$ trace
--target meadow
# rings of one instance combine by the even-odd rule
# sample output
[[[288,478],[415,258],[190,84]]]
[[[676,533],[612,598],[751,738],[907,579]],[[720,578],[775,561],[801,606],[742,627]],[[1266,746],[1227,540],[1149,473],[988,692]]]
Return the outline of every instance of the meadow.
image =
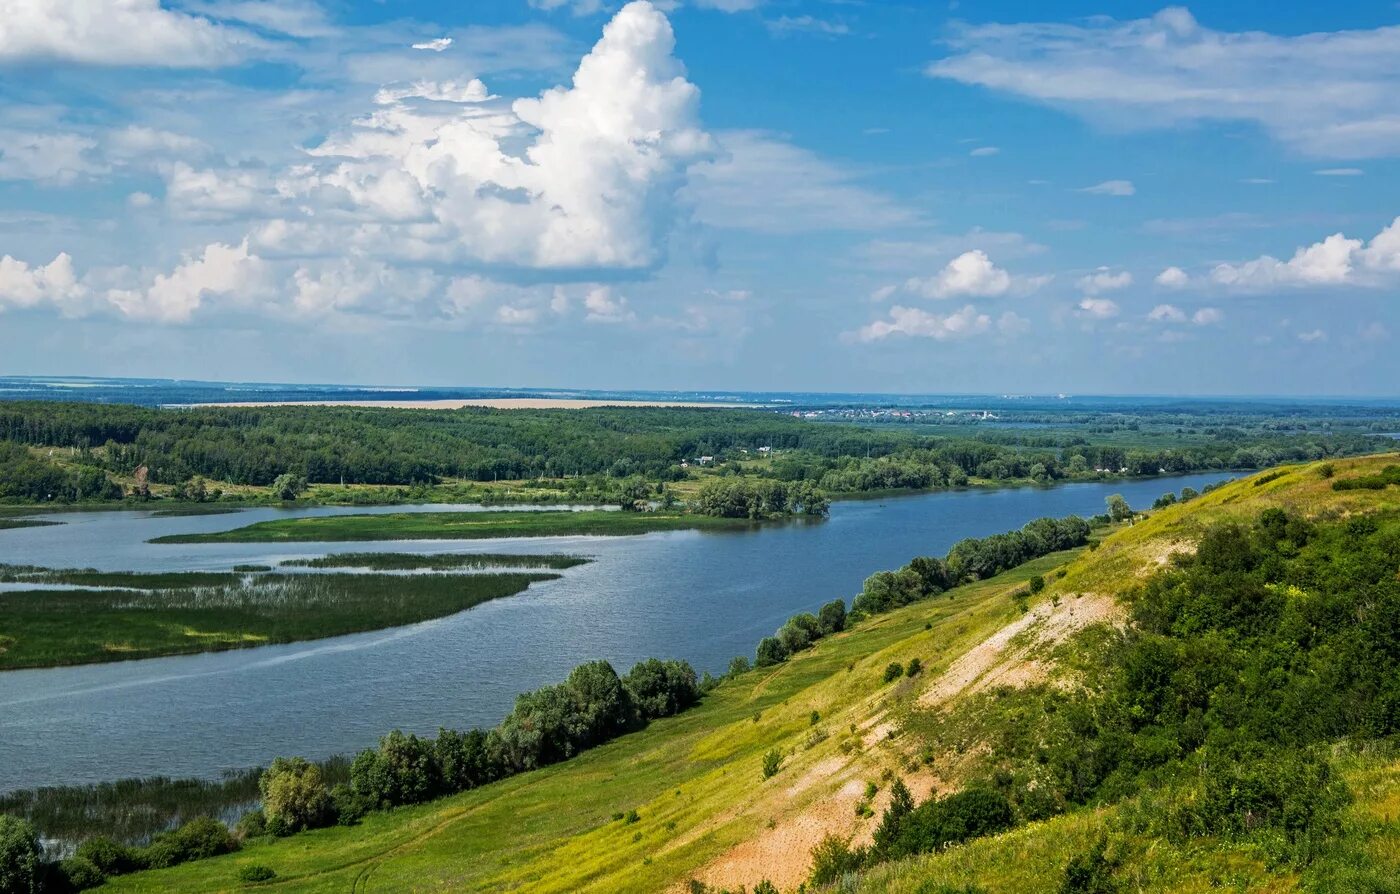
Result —
[[[386,574],[350,573],[250,574],[210,572],[144,573],[74,571],[11,573],[8,578],[22,582],[66,584],[80,589],[12,591],[0,595],[6,610],[0,620],[0,670],[79,664],[223,650],[299,641],[405,625],[453,614],[486,601],[518,594],[531,584],[556,578],[554,573]]]

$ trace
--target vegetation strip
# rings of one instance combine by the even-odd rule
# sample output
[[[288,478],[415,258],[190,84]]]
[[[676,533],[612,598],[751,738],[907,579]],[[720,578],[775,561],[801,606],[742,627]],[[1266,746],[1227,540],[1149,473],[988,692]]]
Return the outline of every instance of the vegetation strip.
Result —
[[[445,570],[498,567],[566,569],[591,562],[587,557],[558,554],[511,554],[505,553],[455,554],[359,553],[338,553],[307,559],[294,559],[281,562],[281,567],[332,568],[364,568],[381,571],[396,570]]]
[[[557,578],[545,572],[473,574],[381,575],[359,573],[287,574],[44,572],[19,579],[90,586],[133,587],[141,592],[109,590],[16,591],[3,594],[4,614],[0,621],[0,670],[89,663],[231,649],[307,640],[405,625],[453,614],[489,600],[514,595],[536,582]]]
[[[265,521],[224,532],[172,535],[153,539],[154,543],[285,542],[332,542],[431,539],[481,539],[511,537],[583,536],[625,536],[672,530],[742,530],[754,523],[746,519],[728,519],[695,514],[657,512],[583,511],[493,511],[481,512],[407,513],[331,516]]]

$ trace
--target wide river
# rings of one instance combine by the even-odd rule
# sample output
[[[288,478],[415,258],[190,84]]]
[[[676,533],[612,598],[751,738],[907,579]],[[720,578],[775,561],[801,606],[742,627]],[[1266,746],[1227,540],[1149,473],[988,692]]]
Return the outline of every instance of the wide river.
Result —
[[[345,544],[147,544],[147,539],[170,533],[225,530],[265,518],[405,509],[260,509],[220,515],[160,517],[142,511],[51,515],[63,525],[0,531],[0,562],[119,570],[212,569],[341,551],[382,549],[410,552],[565,552],[593,556],[597,561],[564,572],[561,578],[450,617],[387,631],[220,653],[0,674],[0,791],[154,775],[215,777],[225,770],[260,765],[281,754],[316,758],[363,749],[393,727],[423,733],[497,723],[519,693],[561,679],[582,661],[606,657],[621,671],[643,657],[679,657],[716,674],[791,616],[833,598],[854,596],[869,573],[901,565],[917,554],[942,555],[958,539],[1015,529],[1035,517],[1101,513],[1107,495],[1119,492],[1140,508],[1168,490],[1203,486],[1228,476],[1219,473],[1126,482],[1077,484],[1041,489],[970,490],[836,503],[825,522],[784,524],[738,533],[670,532],[623,538],[574,537],[477,541],[409,541]]]

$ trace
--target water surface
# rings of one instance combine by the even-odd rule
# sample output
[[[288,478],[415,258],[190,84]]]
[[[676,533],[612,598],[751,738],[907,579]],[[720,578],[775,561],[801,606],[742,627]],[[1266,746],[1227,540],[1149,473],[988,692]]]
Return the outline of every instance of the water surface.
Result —
[[[1121,492],[1133,506],[1146,506],[1167,490],[1203,486],[1227,476],[1218,473],[1128,482],[1076,484],[1042,489],[972,490],[835,503],[828,521],[767,526],[751,532],[665,532],[625,538],[580,537],[336,544],[147,544],[163,534],[224,530],[273,517],[399,511],[409,507],[261,509],[225,515],[154,517],[148,512],[63,513],[61,526],[0,530],[0,562],[112,570],[211,570],[350,551],[574,553],[597,559],[514,597],[488,602],[456,615],[403,628],[256,649],[86,666],[0,673],[0,790],[154,775],[212,777],[224,770],[260,765],[279,755],[322,757],[363,748],[392,728],[432,734],[440,726],[493,725],[508,711],[517,693],[559,680],[582,661],[605,657],[621,671],[645,656],[685,658],[699,669],[720,673],[733,655],[747,654],[789,616],[837,597],[851,598],[872,571],[900,566],[916,554],[943,554],[958,539],[1016,529],[1034,517],[1101,513],[1106,495]],[[414,511],[459,511],[462,506],[424,506]]]

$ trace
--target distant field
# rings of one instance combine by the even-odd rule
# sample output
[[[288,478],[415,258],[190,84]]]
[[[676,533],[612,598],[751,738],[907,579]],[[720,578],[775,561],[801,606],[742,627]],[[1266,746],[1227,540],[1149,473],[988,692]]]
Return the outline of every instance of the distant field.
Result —
[[[229,403],[199,403],[172,406],[205,408],[209,407],[254,408],[284,406],[327,406],[398,409],[451,410],[473,407],[500,409],[583,409],[603,407],[719,408],[739,408],[757,406],[753,404],[683,401],[660,401],[604,399],[518,398],[493,398],[489,399],[381,400],[336,400],[237,402]]]
[[[503,511],[499,512],[410,513],[336,516],[265,521],[224,532],[174,535],[154,539],[154,543],[279,542],[332,542],[432,539],[480,539],[514,537],[577,536],[583,535],[622,536],[674,530],[741,530],[757,524],[746,519],[727,519],[684,513],[599,511]]]
[[[405,625],[450,615],[486,601],[520,593],[532,583],[557,578],[549,573],[382,575],[356,573],[247,575],[232,573],[133,574],[102,572],[62,572],[15,575],[35,583],[62,583],[95,589],[14,591],[0,594],[0,670],[92,663],[222,650],[307,640]]]

